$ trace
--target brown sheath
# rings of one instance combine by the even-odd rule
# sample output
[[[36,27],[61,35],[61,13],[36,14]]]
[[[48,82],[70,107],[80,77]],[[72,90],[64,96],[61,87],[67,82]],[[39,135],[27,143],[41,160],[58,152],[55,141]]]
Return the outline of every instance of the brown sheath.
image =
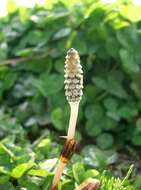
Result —
[[[76,148],[76,141],[73,139],[69,139],[71,140],[66,140],[65,144],[61,153],[61,154],[60,158],[63,163],[67,163],[70,159],[74,152]]]
[[[52,188],[51,186],[51,190],[57,190],[57,186],[53,186]]]

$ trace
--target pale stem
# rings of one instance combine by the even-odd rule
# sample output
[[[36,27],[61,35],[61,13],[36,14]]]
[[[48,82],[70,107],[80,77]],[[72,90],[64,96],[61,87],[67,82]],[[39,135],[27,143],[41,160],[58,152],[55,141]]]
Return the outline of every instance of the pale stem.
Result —
[[[70,110],[71,108],[70,113],[69,128],[68,129],[67,140],[73,139],[75,135],[76,124],[78,115],[79,103],[80,102],[70,102]]]
[[[68,129],[67,140],[73,139],[75,134],[76,125],[78,113],[79,106],[79,102],[74,102],[70,103],[70,110],[71,108],[70,114],[69,127]],[[64,169],[66,165],[66,163],[63,163],[60,159],[58,164],[57,167],[57,168],[55,172],[55,174],[52,185],[52,189],[53,190],[53,187],[57,186],[58,184]]]
[[[63,163],[60,159],[59,162],[57,166],[57,168],[55,172],[55,175],[53,179],[52,186],[52,190],[54,186],[55,188],[58,184],[61,177],[63,171],[66,165],[66,163]]]

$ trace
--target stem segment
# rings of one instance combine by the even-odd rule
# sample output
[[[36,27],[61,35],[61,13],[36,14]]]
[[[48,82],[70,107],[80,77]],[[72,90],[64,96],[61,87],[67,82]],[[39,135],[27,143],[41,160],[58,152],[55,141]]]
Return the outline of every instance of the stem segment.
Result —
[[[70,159],[75,150],[76,146],[76,143],[74,139],[70,139],[72,140],[66,140],[65,144],[61,153],[61,154],[58,165],[57,166],[57,167],[53,181],[52,186],[52,190],[58,189],[57,188],[58,184],[64,169],[66,165]]]
[[[59,159],[59,163],[58,163],[54,178],[52,184],[51,190],[57,190],[57,187],[60,179],[63,171],[66,165],[66,163],[64,163],[60,160]]]
[[[71,112],[70,115],[69,125],[67,137],[68,140],[73,139],[75,135],[76,125],[78,115],[79,103],[80,102],[71,102],[70,105]]]

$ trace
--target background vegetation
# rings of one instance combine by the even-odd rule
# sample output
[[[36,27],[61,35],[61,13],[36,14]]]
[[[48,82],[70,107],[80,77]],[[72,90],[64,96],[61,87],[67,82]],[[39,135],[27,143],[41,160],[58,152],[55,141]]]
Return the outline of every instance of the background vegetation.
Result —
[[[78,149],[76,153],[73,157],[70,165],[65,171],[59,189],[73,190],[75,186],[88,177],[95,177],[101,179],[103,183],[102,190],[115,190],[119,189],[124,190],[141,189],[140,157],[139,150],[141,146],[141,36],[141,7],[135,7],[131,2],[127,1],[110,4],[105,4],[97,0],[73,1],[69,2],[62,0],[53,3],[46,3],[45,7],[36,6],[32,9],[21,7],[17,8],[12,1],[8,5],[9,15],[0,19],[0,122],[0,189],[5,190],[49,190],[56,162],[60,152],[61,145],[64,141],[57,137],[65,134],[68,126],[69,111],[69,107],[64,95],[63,84],[63,76],[64,60],[66,53],[69,48],[73,47],[79,51],[84,72],[84,94],[80,109],[77,130]],[[120,180],[111,176],[123,177],[132,163],[135,165],[131,180]],[[103,173],[108,166],[108,171]]]

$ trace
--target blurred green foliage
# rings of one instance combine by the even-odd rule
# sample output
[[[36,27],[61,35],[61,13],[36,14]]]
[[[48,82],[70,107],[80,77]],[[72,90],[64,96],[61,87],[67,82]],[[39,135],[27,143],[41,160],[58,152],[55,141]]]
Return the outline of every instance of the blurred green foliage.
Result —
[[[58,135],[64,135],[67,129],[69,116],[69,106],[64,95],[63,85],[64,61],[67,50],[72,47],[78,50],[80,54],[84,72],[84,93],[79,112],[77,137],[79,142],[82,141],[86,144],[97,144],[82,147],[81,155],[74,155],[72,162],[73,163],[79,159],[85,164],[77,163],[70,167],[66,171],[65,176],[60,184],[60,190],[66,189],[71,190],[78,184],[88,177],[94,177],[99,174],[93,168],[97,167],[100,171],[110,164],[114,164],[118,158],[117,150],[126,148],[126,144],[131,145],[141,146],[141,119],[140,115],[141,109],[141,56],[140,52],[141,48],[141,16],[140,14],[141,8],[133,6],[131,2],[122,1],[112,4],[105,4],[97,0],[90,0],[74,1],[68,2],[64,0],[60,0],[55,3],[46,3],[45,7],[35,6],[32,10],[24,7],[16,8],[14,4],[9,2],[8,6],[9,14],[0,20],[0,117],[0,189],[5,190],[12,190],[16,188],[22,190],[22,186],[28,190],[49,190],[55,164],[60,150],[60,146],[52,141],[58,141]],[[119,189],[132,190],[134,188],[126,184],[127,188],[122,187],[122,181],[114,178],[108,178],[106,173],[104,185],[102,190]],[[140,175],[134,184],[135,189],[140,189],[141,185],[139,181]],[[132,148],[128,147],[131,154],[136,155]],[[48,128],[51,132],[48,135]],[[114,182],[117,186],[113,187]]]
[[[0,146],[0,188],[3,190],[50,190],[50,188],[53,177],[54,172],[53,172],[57,162],[57,158],[56,157],[60,151],[60,146],[56,143],[51,141],[51,136],[49,132],[45,138],[41,138],[31,145],[27,140],[23,143],[15,144],[13,140],[10,137],[1,141]],[[118,178],[112,177],[110,173],[104,172],[101,174],[95,169],[89,168],[89,159],[85,164],[82,162],[83,158],[90,158],[86,155],[82,157],[82,156],[76,154],[73,158],[70,165],[66,168],[63,177],[62,175],[62,180],[59,184],[59,190],[74,190],[75,186],[80,184],[84,180],[90,178],[95,178],[100,180],[102,185],[100,190],[115,190],[119,189],[124,190],[132,190],[136,189],[129,183],[129,177],[131,174],[133,168],[132,165],[126,177],[122,181]],[[136,179],[135,183],[135,187],[140,187],[139,183]],[[78,159],[79,156],[79,162],[77,161]]]
[[[79,123],[79,129],[82,133],[95,138],[100,148],[106,149],[120,143],[122,147],[126,143],[137,145],[141,145],[140,115],[141,95],[140,85],[141,87],[140,66],[141,56],[140,51],[141,47],[140,22],[140,15],[137,14],[140,9],[134,7],[131,3],[105,4],[98,1],[86,1],[67,5],[64,1],[58,1],[49,9],[37,6],[32,9],[18,8],[1,20],[0,27],[0,56],[1,60],[0,75],[1,80],[0,85],[0,93],[1,111],[18,120],[18,122],[29,130],[35,127],[39,129],[43,126],[50,126],[58,131],[62,134],[67,128],[69,114],[69,108],[64,96],[63,83],[63,76],[64,58],[69,47],[73,47],[79,50],[84,71],[84,95],[80,106]],[[136,18],[130,18],[130,14],[132,14],[136,12]]]

